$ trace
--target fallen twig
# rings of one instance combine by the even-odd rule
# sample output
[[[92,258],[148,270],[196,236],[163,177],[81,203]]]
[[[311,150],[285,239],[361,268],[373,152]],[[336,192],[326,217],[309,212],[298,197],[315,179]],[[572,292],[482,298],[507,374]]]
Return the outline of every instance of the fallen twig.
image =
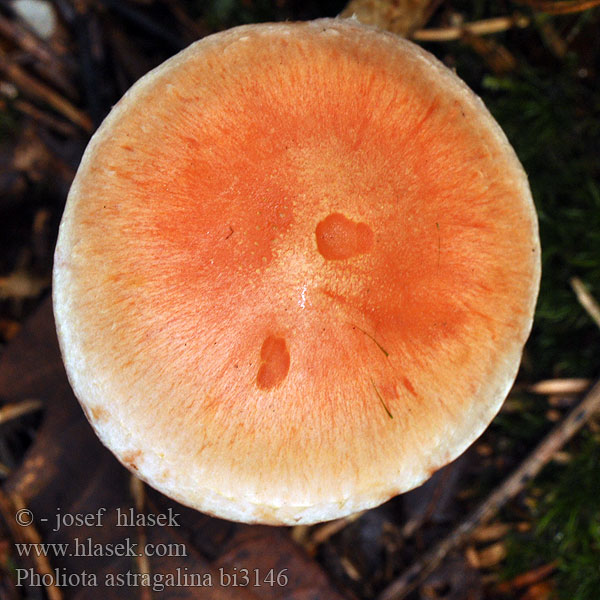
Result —
[[[8,496],[5,492],[0,489],[0,511],[14,540],[19,542],[37,546],[42,543],[42,539],[33,523],[26,525],[17,524],[16,517],[21,511],[26,511],[25,505],[22,499],[18,496],[14,495]],[[55,577],[50,564],[48,557],[42,553],[32,552],[31,556],[33,560],[37,571],[44,576],[43,580],[47,596],[51,600],[63,600],[62,593],[55,583]],[[50,584],[45,583],[49,580]]]
[[[452,487],[452,481],[456,477],[451,477],[452,471],[452,467],[440,471],[432,493],[423,511],[418,511],[406,522],[402,528],[401,534],[404,539],[411,537],[426,523],[431,519],[436,510],[445,489]]]
[[[397,579],[390,584],[379,596],[379,600],[401,600],[418,587],[437,567],[452,550],[461,545],[468,539],[478,525],[487,521],[496,514],[499,509],[523,490],[526,486],[552,458],[555,453],[585,424],[594,412],[600,408],[600,382],[597,382],[575,409],[570,412],[567,417],[552,430],[511,475],[500,484],[483,503],[482,503],[444,539],[431,550],[427,552]]]
[[[130,488],[131,494],[134,500],[135,508],[138,515],[144,513],[146,501],[144,482],[135,475],[131,473],[130,482]],[[144,552],[139,552],[136,557],[138,571],[145,579],[149,580],[151,571],[148,555]],[[139,524],[136,526],[137,530],[139,547],[144,549],[147,545],[147,537],[145,529],[143,525]],[[152,600],[152,595],[151,590],[147,585],[142,585],[140,592],[141,600]]]
[[[0,425],[26,414],[39,410],[43,407],[43,403],[39,400],[33,399],[28,400],[24,400],[20,402],[6,404],[0,407]]]
[[[365,511],[360,511],[349,516],[331,521],[322,525],[315,529],[306,545],[310,554],[319,546],[341,531],[346,527],[361,517]]]
[[[66,137],[75,137],[79,132],[71,122],[64,121],[40,109],[27,101],[21,100],[15,100],[12,105],[15,109],[54,131]]]
[[[43,100],[68,119],[89,133],[92,132],[93,126],[90,118],[58,93],[46,85],[38,81],[24,70],[20,66],[9,60],[5,53],[0,50],[0,72],[2,72],[23,92],[39,98]]]
[[[466,31],[462,41],[482,57],[493,72],[497,75],[501,75],[515,70],[517,66],[517,60],[507,48],[492,38],[486,38]]]
[[[584,283],[577,277],[574,277],[569,281],[576,295],[579,302],[593,321],[600,327],[600,307],[594,297],[590,293]]]
[[[582,378],[570,378],[568,379],[558,379],[544,380],[536,383],[528,387],[527,390],[532,393],[542,395],[567,395],[580,394],[586,391],[591,386],[592,382],[590,379]]]
[[[0,277],[0,299],[4,299],[9,298],[19,300],[36,297],[40,295],[43,290],[50,286],[51,282],[49,277],[40,277],[33,275],[24,269],[19,269],[5,277]]]
[[[536,10],[555,15],[562,14],[566,14],[585,11],[591,9],[600,5],[600,0],[560,0],[556,1],[548,0],[520,0],[522,3],[527,5]]]
[[[68,58],[58,56],[52,47],[13,19],[8,19],[0,13],[0,36],[9,40],[25,53],[30,64],[34,58],[31,67],[54,85],[58,87],[67,95],[73,98],[77,93],[67,74],[67,68],[73,66]]]
[[[568,50],[568,45],[559,32],[552,21],[537,14],[536,19],[536,23],[538,30],[547,46],[557,58],[564,59],[565,56]]]
[[[14,43],[27,53],[41,61],[49,63],[55,62],[55,58],[50,50],[45,43],[39,40],[38,38],[16,22],[7,18],[0,14],[0,34]]]
[[[521,574],[513,578],[512,580],[503,582],[496,587],[497,591],[504,594],[508,594],[517,589],[527,587],[535,584],[545,579],[555,571],[558,565],[558,561],[557,560],[544,564],[536,568]]]
[[[441,28],[437,28],[423,29],[415,31],[411,37],[416,41],[425,42],[442,42],[456,40],[461,38],[467,34],[478,36],[502,32],[514,28],[526,28],[530,23],[530,19],[524,15],[516,14],[512,16],[499,17],[481,20],[463,24],[458,26],[452,26]]]

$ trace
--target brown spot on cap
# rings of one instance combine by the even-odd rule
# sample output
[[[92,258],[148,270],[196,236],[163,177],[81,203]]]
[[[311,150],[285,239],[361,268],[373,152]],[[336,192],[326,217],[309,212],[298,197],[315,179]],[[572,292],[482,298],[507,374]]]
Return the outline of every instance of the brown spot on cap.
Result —
[[[137,461],[143,453],[139,450],[134,451],[130,451],[123,454],[122,459],[124,464],[133,469],[137,471],[138,467]]]
[[[89,412],[91,415],[92,419],[96,422],[106,419],[108,415],[107,411],[101,406],[97,405],[98,406],[93,406],[89,408]]]
[[[364,223],[355,223],[339,213],[332,213],[317,224],[316,231],[317,246],[321,255],[328,260],[344,260],[368,252],[373,244],[373,233],[369,226]]]
[[[290,356],[284,338],[273,336],[268,336],[264,341],[261,350],[261,359],[262,363],[259,369],[257,377],[257,386],[261,389],[268,390],[280,384],[285,378],[289,370],[290,362]]]

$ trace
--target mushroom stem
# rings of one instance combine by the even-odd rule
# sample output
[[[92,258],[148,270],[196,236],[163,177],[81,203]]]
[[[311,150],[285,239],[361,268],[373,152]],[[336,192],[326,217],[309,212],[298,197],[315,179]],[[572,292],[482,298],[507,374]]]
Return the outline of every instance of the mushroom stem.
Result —
[[[402,36],[410,37],[411,33],[425,24],[435,9],[439,4],[439,0],[351,0],[339,16],[344,17],[354,17],[364,24],[374,25]]]

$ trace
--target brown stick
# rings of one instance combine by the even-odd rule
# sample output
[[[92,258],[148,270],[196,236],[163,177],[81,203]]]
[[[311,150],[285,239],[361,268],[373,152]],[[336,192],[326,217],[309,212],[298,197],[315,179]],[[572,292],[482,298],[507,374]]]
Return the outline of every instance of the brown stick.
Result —
[[[570,280],[570,283],[576,295],[578,300],[593,321],[600,327],[600,307],[594,297],[590,293],[584,283],[579,278],[575,277]]]
[[[0,489],[0,511],[13,538],[17,542],[35,545],[41,544],[42,540],[39,534],[32,523],[27,526],[17,524],[16,520],[17,511],[21,511],[26,510],[25,504],[19,496],[14,495],[8,496]],[[51,579],[51,583],[45,586],[47,595],[50,600],[63,600],[62,593],[55,583],[55,577],[48,558],[40,553],[33,552],[31,553],[37,572],[43,575],[49,575]]]
[[[31,67],[45,79],[62,90],[68,96],[72,98],[76,97],[77,93],[67,73],[67,63],[56,54],[50,45],[40,39],[17,22],[0,15],[0,36],[4,37],[24,51],[28,57],[33,59]]]
[[[465,34],[469,34],[478,36],[491,34],[505,31],[515,27],[524,28],[530,24],[530,20],[526,17],[522,15],[513,15],[515,16],[497,17],[463,24],[459,26],[454,26],[442,28],[421,29],[413,33],[412,39],[422,42],[442,42],[456,40],[462,38]]]
[[[558,567],[558,561],[556,560],[549,563],[544,564],[534,569],[516,576],[512,580],[503,582],[496,587],[497,591],[504,594],[507,594],[516,589],[530,586],[547,578]]]
[[[17,100],[11,105],[18,111],[30,117],[41,124],[46,126],[50,129],[66,137],[76,137],[79,131],[73,124],[56,117],[53,115],[40,109],[29,102],[22,100]]]
[[[146,501],[145,486],[144,482],[133,474],[130,475],[130,491],[134,501],[136,512],[138,515],[144,513]],[[149,580],[151,572],[149,558],[143,550],[136,556],[136,561],[139,573]],[[139,548],[145,549],[147,545],[147,537],[145,529],[143,525],[139,524],[136,526],[138,537]],[[143,584],[140,590],[140,596],[141,600],[152,600],[152,593],[151,588]]]
[[[478,525],[487,521],[495,515],[501,507],[521,492],[526,486],[552,458],[555,453],[575,434],[600,407],[600,380],[594,386],[575,409],[559,424],[554,428],[511,475],[501,483],[483,503],[477,508],[444,539],[436,546],[424,555],[383,591],[377,600],[401,600],[418,587],[437,567],[452,550],[461,545],[467,540]]]
[[[15,403],[6,404],[0,407],[0,425],[26,414],[39,410],[43,407],[43,403],[39,400],[34,399],[30,399]]]
[[[43,62],[50,63],[55,62],[55,58],[50,50],[34,35],[14,21],[8,19],[0,14],[0,34],[10,40],[17,45],[23,50],[32,56]]]
[[[527,390],[532,393],[542,395],[577,395],[586,391],[592,384],[591,380],[583,378],[571,378],[569,379],[558,379],[544,380],[536,383],[528,387]]]
[[[0,51],[0,71],[4,73],[15,85],[25,93],[39,98],[46,102],[64,116],[90,134],[94,128],[90,118],[83,112],[77,108],[50,87],[38,81],[24,70],[18,65],[9,60],[5,53]]]
[[[349,516],[331,521],[320,526],[313,532],[307,545],[307,549],[311,554],[315,551],[317,547],[329,540],[333,536],[341,531],[350,524],[355,521],[363,515],[365,511],[360,511]]]
[[[556,1],[548,0],[521,0],[522,3],[527,5],[534,9],[550,14],[566,14],[585,11],[591,9],[600,5],[600,0],[560,0]]]

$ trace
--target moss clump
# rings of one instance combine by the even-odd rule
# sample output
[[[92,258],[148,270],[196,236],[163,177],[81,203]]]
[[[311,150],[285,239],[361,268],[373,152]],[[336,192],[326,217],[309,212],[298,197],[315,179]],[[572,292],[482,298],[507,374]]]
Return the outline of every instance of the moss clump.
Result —
[[[586,433],[579,441],[579,446],[571,461],[563,465],[550,465],[535,483],[535,487],[545,491],[531,510],[534,523],[533,531],[512,536],[509,540],[508,557],[503,575],[507,579],[546,563],[557,561],[557,571],[554,578],[558,598],[566,600],[597,600],[600,587],[600,570],[597,565],[600,554],[600,482],[598,478],[598,465],[600,461],[600,440]]]
[[[513,144],[528,173],[539,216],[543,256],[543,274],[534,330],[527,349],[535,360],[532,377],[565,376],[592,376],[599,370],[600,338],[596,327],[578,303],[569,283],[570,277],[579,276],[595,296],[600,296],[600,164],[597,157],[600,144],[600,122],[597,117],[600,106],[600,89],[591,89],[573,74],[573,67],[565,65],[558,73],[524,67],[518,74],[501,79],[490,76],[484,77],[485,100]]]

